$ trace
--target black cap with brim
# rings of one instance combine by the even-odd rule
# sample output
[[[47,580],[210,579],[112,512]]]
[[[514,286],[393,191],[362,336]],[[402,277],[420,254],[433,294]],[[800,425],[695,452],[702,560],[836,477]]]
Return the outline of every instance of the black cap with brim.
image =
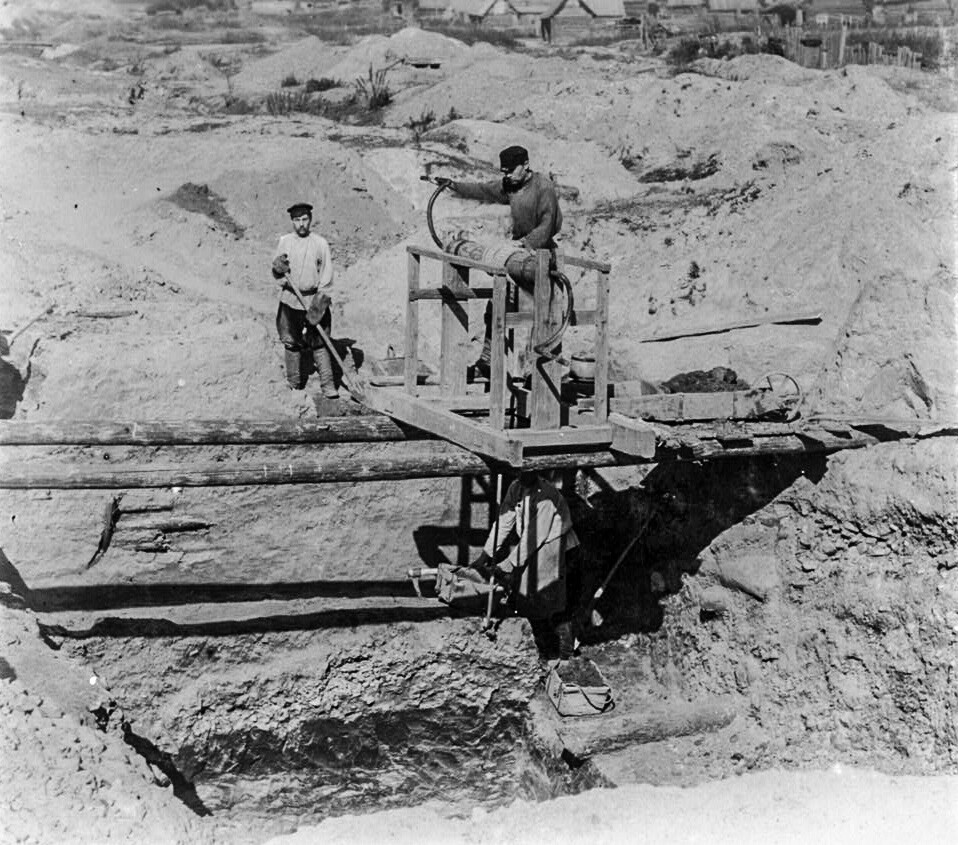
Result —
[[[296,203],[288,208],[287,211],[291,218],[295,218],[304,215],[312,215],[313,207],[311,204],[305,203]]]
[[[500,153],[500,168],[504,171],[510,171],[519,165],[528,163],[529,159],[528,151],[523,147],[515,145],[505,148]]]

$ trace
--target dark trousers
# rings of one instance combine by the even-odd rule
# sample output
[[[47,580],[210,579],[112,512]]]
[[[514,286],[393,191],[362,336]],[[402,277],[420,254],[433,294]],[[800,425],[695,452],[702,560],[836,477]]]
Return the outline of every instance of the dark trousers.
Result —
[[[276,318],[277,331],[285,351],[285,362],[288,385],[295,390],[304,389],[311,366],[315,363],[324,395],[331,397],[336,395],[335,379],[330,356],[316,328],[308,323],[305,311],[293,308],[280,301]],[[327,308],[320,321],[320,325],[329,336],[331,330],[331,310]]]

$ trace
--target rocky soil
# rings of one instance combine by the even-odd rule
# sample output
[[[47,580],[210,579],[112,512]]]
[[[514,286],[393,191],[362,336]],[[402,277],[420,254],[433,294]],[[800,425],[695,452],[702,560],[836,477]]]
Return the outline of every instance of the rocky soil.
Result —
[[[459,480],[152,491],[0,491],[3,604],[0,675],[3,841],[258,842],[288,833],[297,841],[617,841],[627,834],[692,841],[893,841],[955,838],[958,644],[958,492],[955,284],[956,91],[950,75],[871,66],[817,73],[768,55],[699,63],[681,74],[630,46],[546,52],[536,44],[511,53],[412,29],[333,47],[286,20],[241,14],[148,18],[141,3],[32,1],[0,9],[5,39],[53,44],[0,51],[0,321],[8,347],[0,360],[3,416],[21,420],[300,419],[317,415],[312,386],[294,396],[285,387],[268,262],[291,200],[309,199],[336,260],[334,334],[372,358],[402,351],[406,245],[427,245],[425,173],[486,179],[500,147],[521,142],[560,185],[565,217],[563,248],[611,262],[614,376],[661,382],[683,371],[728,366],[750,384],[773,372],[788,372],[804,391],[803,415],[872,419],[890,442],[820,458],[683,465],[579,477],[576,513],[598,574],[610,565],[652,509],[658,515],[600,607],[607,621],[584,645],[617,692],[619,727],[635,713],[685,713],[693,729],[648,735],[626,747],[603,746],[598,727],[585,766],[558,765],[546,730],[529,726],[543,669],[526,623],[508,620],[494,644],[480,635],[475,617],[454,617],[401,582],[406,568],[456,554]],[[342,79],[329,101],[346,98],[355,76],[413,54],[440,59],[438,70],[397,65],[388,76],[394,99],[372,126],[302,112],[268,115],[266,95],[303,90],[306,79]],[[0,466],[58,462],[240,461],[268,453],[237,448],[172,450],[3,447]],[[643,343],[650,333],[777,313],[821,315],[818,324],[771,325],[662,343]],[[503,211],[443,197],[436,207],[440,225],[501,234]],[[420,353],[434,363],[439,335],[427,316]],[[98,555],[106,510],[117,515],[115,543]],[[327,415],[357,412],[346,399],[320,407]],[[589,338],[570,332],[569,350],[587,349]],[[474,544],[486,516],[473,512]]]

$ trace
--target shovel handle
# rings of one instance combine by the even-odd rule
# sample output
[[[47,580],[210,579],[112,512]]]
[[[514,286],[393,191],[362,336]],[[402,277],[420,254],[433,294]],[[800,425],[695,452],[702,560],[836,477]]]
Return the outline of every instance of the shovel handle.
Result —
[[[313,328],[317,331],[323,343],[342,370],[342,378],[350,392],[356,399],[361,401],[365,396],[364,388],[360,381],[358,374],[350,375],[350,371],[335,347],[329,335],[320,325],[316,324]],[[284,277],[284,286],[291,291],[304,310],[309,311],[308,306],[299,291],[291,282],[289,274]]]

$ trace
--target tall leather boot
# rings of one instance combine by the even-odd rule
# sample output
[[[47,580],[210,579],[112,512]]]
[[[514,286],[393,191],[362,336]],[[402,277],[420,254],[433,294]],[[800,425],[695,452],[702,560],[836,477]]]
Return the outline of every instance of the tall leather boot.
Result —
[[[305,386],[305,381],[302,370],[302,360],[301,351],[297,349],[296,350],[284,349],[284,356],[287,378],[287,382],[290,389],[295,390],[302,390]]]
[[[320,381],[320,386],[323,396],[330,399],[338,398],[339,394],[336,387],[331,357],[329,351],[324,347],[313,349],[313,358]]]

